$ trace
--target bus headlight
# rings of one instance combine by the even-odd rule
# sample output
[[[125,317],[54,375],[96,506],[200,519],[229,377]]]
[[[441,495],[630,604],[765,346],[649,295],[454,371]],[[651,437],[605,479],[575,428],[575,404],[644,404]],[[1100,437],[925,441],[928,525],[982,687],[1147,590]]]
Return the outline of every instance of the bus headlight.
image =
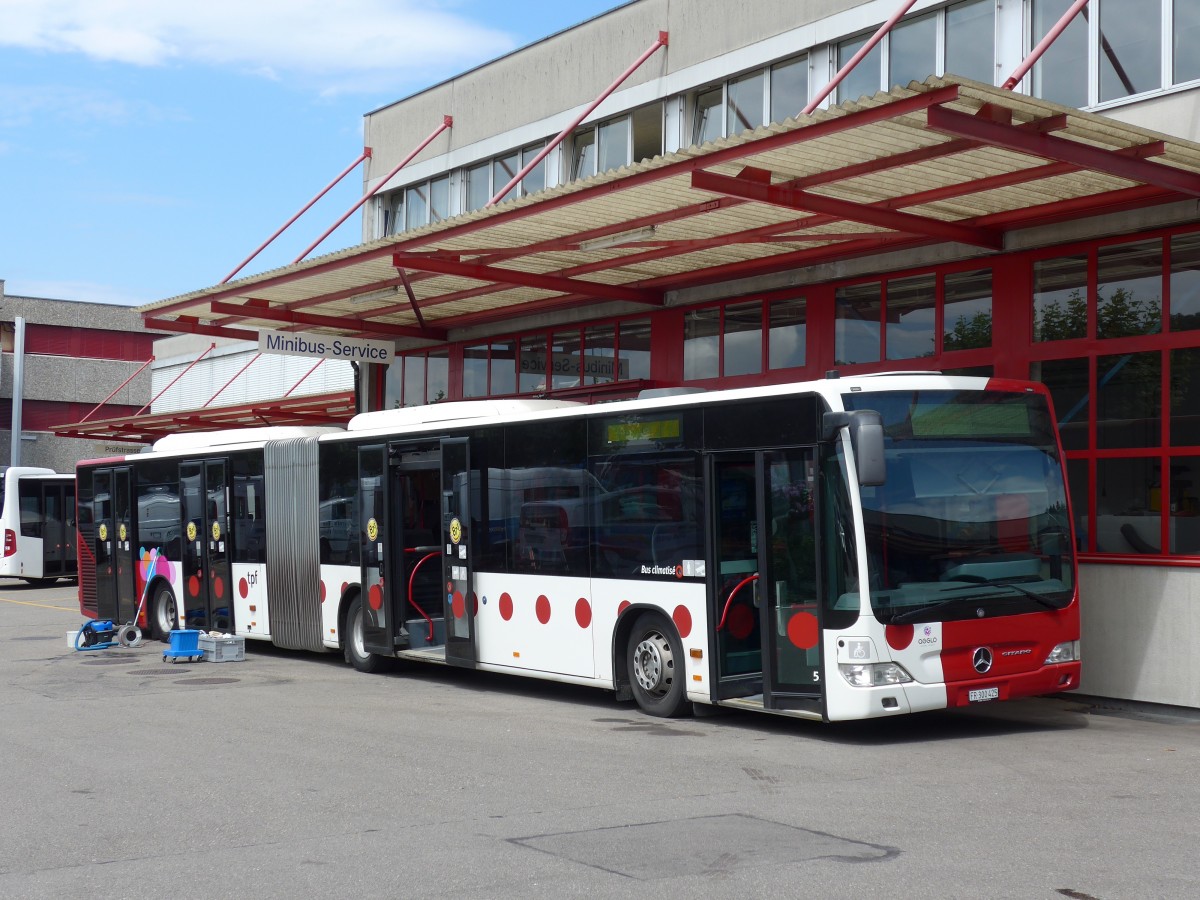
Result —
[[[1078,661],[1080,659],[1079,648],[1079,643],[1077,640],[1060,643],[1053,648],[1046,658],[1044,664],[1048,665],[1061,663]]]
[[[913,681],[912,677],[900,666],[894,663],[875,663],[873,664],[839,664],[839,670],[848,683],[857,687],[867,687],[900,684]]]

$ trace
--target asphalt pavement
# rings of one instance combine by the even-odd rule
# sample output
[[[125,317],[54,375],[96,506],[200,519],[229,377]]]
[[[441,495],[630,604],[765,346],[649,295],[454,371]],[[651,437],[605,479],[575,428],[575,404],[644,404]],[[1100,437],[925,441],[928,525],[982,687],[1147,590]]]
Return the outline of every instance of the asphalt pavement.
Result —
[[[605,691],[413,663],[381,675],[357,674],[337,656],[283,651],[249,642],[244,662],[163,662],[163,644],[80,652],[68,648],[66,634],[81,624],[73,584],[45,588],[0,581],[0,898],[603,898],[797,897],[802,898],[1189,898],[1200,896],[1200,716],[1167,708],[1108,708],[1086,698],[1047,698],[876,722],[825,725],[742,712],[676,720],[651,719]]]

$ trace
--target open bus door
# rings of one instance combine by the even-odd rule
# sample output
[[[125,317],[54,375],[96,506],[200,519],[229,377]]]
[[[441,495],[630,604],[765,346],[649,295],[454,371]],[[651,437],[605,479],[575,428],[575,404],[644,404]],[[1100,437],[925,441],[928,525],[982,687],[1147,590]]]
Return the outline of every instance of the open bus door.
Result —
[[[93,552],[96,564],[97,617],[123,623],[134,621],[138,604],[134,572],[131,470],[129,466],[98,469],[94,471],[93,516]]]
[[[471,476],[468,438],[442,440],[442,518],[443,580],[445,584],[446,662],[473,668],[477,659],[475,628],[475,612],[476,596],[473,588],[471,552],[473,537],[471,526],[472,507]]]
[[[820,661],[820,608],[817,579],[815,483],[815,448],[713,454],[710,458],[709,481],[712,493],[714,549],[712,626],[715,630],[717,699],[761,699],[764,709],[820,709],[823,677]]]
[[[186,627],[233,633],[236,627],[233,617],[229,520],[229,492],[228,465],[225,459],[180,462],[179,477],[181,492],[181,523],[184,536],[182,547],[183,603]]]
[[[397,650],[434,648],[445,643],[440,538],[438,507],[441,481],[437,445],[396,443],[359,448],[359,498],[361,546],[361,582],[365,600],[363,608],[363,644],[365,651],[393,657]]]
[[[391,524],[386,494],[387,446],[381,444],[360,447],[358,462],[358,498],[360,549],[360,581],[362,593],[362,646],[367,652],[390,656],[395,656],[394,636],[398,630],[391,597],[392,579],[388,570],[391,559],[390,542]]]
[[[75,543],[76,526],[75,521],[75,490],[73,482],[65,482],[61,480],[39,480],[40,498],[40,508],[43,512],[42,527],[42,563],[41,578],[74,577],[77,569]]]

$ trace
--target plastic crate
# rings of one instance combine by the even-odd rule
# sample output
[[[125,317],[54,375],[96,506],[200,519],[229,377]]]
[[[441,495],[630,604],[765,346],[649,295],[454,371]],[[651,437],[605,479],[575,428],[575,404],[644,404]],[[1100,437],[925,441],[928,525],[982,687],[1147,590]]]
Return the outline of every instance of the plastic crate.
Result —
[[[245,639],[240,637],[219,638],[203,635],[199,639],[199,648],[202,652],[205,662],[220,662],[241,661],[245,659]]]

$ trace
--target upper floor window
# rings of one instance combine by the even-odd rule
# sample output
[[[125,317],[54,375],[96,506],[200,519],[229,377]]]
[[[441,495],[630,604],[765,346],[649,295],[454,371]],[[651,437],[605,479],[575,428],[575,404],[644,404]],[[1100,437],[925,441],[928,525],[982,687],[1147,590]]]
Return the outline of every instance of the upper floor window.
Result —
[[[444,175],[437,178],[427,180],[392,193],[384,203],[382,228],[385,235],[411,230],[445,219],[450,216],[449,199],[449,175]]]
[[[533,161],[545,146],[543,141],[516,151],[512,151],[463,170],[463,211],[467,212],[482,208],[501,190],[508,185],[519,172]],[[544,157],[524,176],[519,185],[515,185],[500,202],[518,198],[546,188],[545,163]]]
[[[837,102],[856,99],[896,85],[904,85],[948,72],[989,84],[995,83],[995,0],[964,0],[937,11],[901,20],[858,64],[837,87]],[[833,58],[839,70],[866,44],[870,35],[864,34],[838,43]]]
[[[630,113],[579,130],[573,135],[570,161],[569,180],[577,180],[659,155],[663,150],[663,103],[655,103],[634,110]]]
[[[807,105],[808,87],[808,56],[801,56],[782,61],[768,68],[747,73],[716,86],[703,89],[695,94],[692,107],[691,144],[698,145],[729,135],[733,135],[758,128],[768,121],[782,121],[796,116]]]
[[[805,366],[806,356],[807,308],[804,296],[789,299],[738,301],[688,311],[684,317],[684,380],[693,380],[759,374],[764,371]]]
[[[1166,86],[1200,78],[1200,62],[1192,50],[1194,39],[1200,35],[1200,4],[1194,0],[1094,0],[1076,15],[1033,68],[1033,95],[1072,107],[1087,107],[1161,89]],[[1033,45],[1057,23],[1070,6],[1070,0],[1031,0],[1029,47]]]

